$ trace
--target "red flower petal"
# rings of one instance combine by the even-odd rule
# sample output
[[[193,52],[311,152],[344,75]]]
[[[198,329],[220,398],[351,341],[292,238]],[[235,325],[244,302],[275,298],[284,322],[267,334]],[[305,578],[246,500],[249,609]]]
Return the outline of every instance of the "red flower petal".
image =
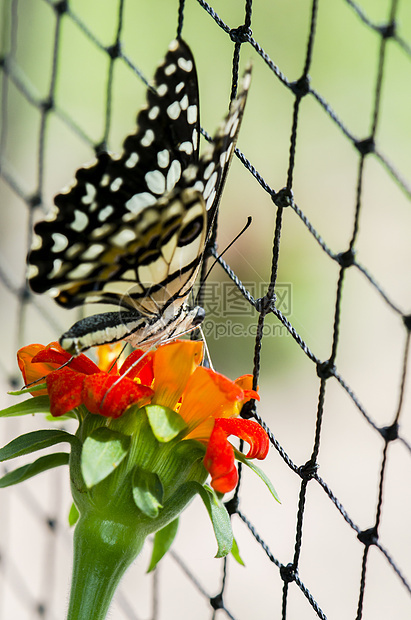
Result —
[[[61,366],[69,361],[72,357],[69,353],[62,348],[56,341],[46,346],[43,350],[38,352],[32,359],[32,363],[44,362],[58,364],[56,365]],[[73,359],[70,364],[71,369],[87,375],[96,373],[101,371],[100,370],[97,365],[84,354],[81,354]]]
[[[234,451],[228,440],[228,435],[234,435],[246,441],[250,444],[250,449],[246,457],[262,459],[266,457],[269,447],[269,442],[268,437],[264,429],[255,421],[236,418],[217,418],[210,436],[207,446],[204,462],[205,467],[212,477],[211,485],[217,492],[226,493],[235,488],[238,480],[238,474],[235,465]]]
[[[153,392],[150,388],[136,383],[127,377],[121,378],[103,373],[86,376],[84,379],[82,395],[82,401],[89,411],[92,413],[114,418],[121,416],[128,407],[132,405],[137,405],[140,407],[150,402]]]
[[[269,448],[269,440],[266,431],[256,422],[252,420],[247,420],[239,418],[217,418],[214,424],[226,433],[226,436],[234,435],[246,441],[250,446],[249,452],[245,456],[248,458],[256,458],[260,460],[264,459],[267,456]]]
[[[251,399],[260,400],[260,397],[258,393],[254,390],[250,389],[251,390],[244,389],[244,399],[243,404],[249,400]]]
[[[243,405],[251,399],[260,400],[260,397],[257,391],[252,389],[253,381],[253,376],[249,374],[238,377],[235,381],[236,385],[242,388],[244,393],[244,398],[241,405]],[[258,386],[257,389],[258,391]]]
[[[47,387],[50,400],[50,411],[52,415],[57,417],[64,415],[82,403],[82,397],[81,397],[84,378],[83,374],[74,371],[66,367],[62,369],[55,370],[48,375],[46,379]]]
[[[222,429],[215,425],[210,437],[207,447],[206,453],[203,461],[206,468],[212,478],[211,485],[217,492],[226,493],[235,488],[238,480],[238,474],[235,465],[234,452],[232,446],[228,441],[226,432]]]
[[[154,351],[145,354],[144,350],[137,349],[130,354],[121,366],[120,373],[122,375],[136,363],[135,367],[126,374],[127,378],[132,379],[138,378],[144,386],[151,386],[154,378],[153,364],[154,356]],[[143,359],[139,363],[138,360],[144,355]]]

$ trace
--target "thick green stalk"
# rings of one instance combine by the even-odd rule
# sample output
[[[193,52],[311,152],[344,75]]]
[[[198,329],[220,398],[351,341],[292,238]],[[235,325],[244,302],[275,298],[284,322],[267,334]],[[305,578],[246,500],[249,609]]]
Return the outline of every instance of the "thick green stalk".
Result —
[[[74,536],[74,560],[70,600],[67,620],[101,620],[105,619],[115,591],[120,581],[127,569],[138,555],[143,545],[146,535],[145,528],[132,527],[128,524],[100,519],[94,515],[81,516],[76,526]]]
[[[78,444],[73,445],[70,458],[70,470],[72,494],[80,516],[75,529],[72,585],[67,620],[104,620],[116,589],[125,572],[140,552],[147,536],[160,530],[176,519],[198,492],[198,485],[203,485],[208,473],[202,464],[204,449],[197,441],[158,442],[155,438],[145,414],[137,416],[131,414],[118,422],[117,435],[132,424],[134,432],[127,456],[101,481],[87,489],[82,472],[82,459],[84,452]],[[148,474],[157,476],[162,489],[161,507],[155,517],[147,508],[145,496],[150,494],[145,484]],[[98,461],[105,458],[109,440],[95,431],[94,435],[93,458]],[[93,432],[94,420],[92,415],[88,421]]]

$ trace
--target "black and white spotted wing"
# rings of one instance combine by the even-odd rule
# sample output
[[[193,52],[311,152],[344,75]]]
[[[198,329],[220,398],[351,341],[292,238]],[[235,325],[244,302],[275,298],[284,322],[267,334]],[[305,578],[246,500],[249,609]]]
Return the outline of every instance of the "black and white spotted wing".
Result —
[[[199,159],[199,102],[196,70],[193,57],[187,45],[181,39],[173,41],[163,62],[156,71],[153,88],[147,91],[147,104],[137,115],[137,131],[125,139],[122,155],[117,158],[103,152],[90,167],[78,169],[73,187],[55,197],[55,211],[44,221],[36,224],[34,243],[28,259],[30,287],[37,293],[52,292],[60,306],[73,307],[89,302],[109,303],[120,307],[120,311],[94,315],[75,324],[61,339],[62,346],[74,354],[95,345],[127,339],[134,345],[143,346],[180,334],[202,320],[204,313],[200,308],[190,309],[185,302],[193,284],[201,262],[209,228],[217,207],[237,136],[250,79],[250,70],[245,73],[242,90],[203,156]]]

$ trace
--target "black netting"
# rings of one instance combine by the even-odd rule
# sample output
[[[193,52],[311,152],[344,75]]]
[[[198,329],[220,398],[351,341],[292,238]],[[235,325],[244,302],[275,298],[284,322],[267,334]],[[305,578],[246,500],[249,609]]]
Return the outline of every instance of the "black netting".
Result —
[[[3,0],[1,11],[1,240],[0,269],[2,340],[1,353],[2,394],[19,383],[15,361],[16,349],[26,343],[54,341],[76,318],[47,299],[30,295],[25,283],[25,258],[34,225],[79,166],[104,147],[118,151],[124,136],[132,130],[148,79],[178,28],[192,49],[198,65],[204,137],[211,135],[237,88],[239,65],[253,59],[253,80],[236,154],[221,206],[217,240],[221,252],[252,215],[253,223],[214,269],[204,290],[205,329],[215,368],[233,377],[253,370],[262,398],[256,410],[246,411],[266,427],[273,447],[263,467],[275,484],[283,504],[278,507],[261,484],[243,471],[241,485],[228,505],[245,567],[212,558],[215,545],[207,519],[196,502],[184,515],[175,545],[154,576],[144,576],[148,551],[127,574],[113,606],[113,618],[387,618],[409,618],[411,611],[410,529],[411,503],[409,484],[411,445],[409,382],[406,375],[410,328],[411,132],[411,7],[405,0],[355,3],[350,0],[240,3],[189,1],[119,2],[30,0]],[[71,545],[67,517],[70,501],[66,471],[55,471],[2,493],[0,507],[0,618],[61,618],[64,614],[70,570]],[[18,433],[45,426],[37,419],[6,419],[1,422],[1,445]]]

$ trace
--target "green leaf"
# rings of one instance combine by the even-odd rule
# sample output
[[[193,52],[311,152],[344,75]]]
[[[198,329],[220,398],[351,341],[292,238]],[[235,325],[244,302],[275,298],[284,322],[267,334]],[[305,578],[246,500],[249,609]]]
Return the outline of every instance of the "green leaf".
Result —
[[[233,545],[231,551],[231,553],[234,558],[240,565],[245,566],[245,564],[240,555],[239,549],[236,541],[234,537],[233,539]]]
[[[130,437],[106,427],[99,427],[90,434],[86,439],[83,445],[81,460],[81,471],[87,487],[90,488],[104,479],[113,472],[126,456],[130,445]]]
[[[9,407],[0,411],[0,417],[7,417],[23,415],[32,415],[38,413],[50,413],[50,403],[49,398],[46,394],[41,396],[37,396],[17,404]]]
[[[10,472],[0,478],[0,488],[4,488],[24,481],[40,473],[49,469],[68,464],[69,462],[69,453],[56,453],[44,456],[31,463]]]
[[[203,501],[211,519],[217,542],[218,548],[216,558],[224,557],[232,551],[233,543],[233,534],[229,515],[225,507],[218,497],[214,490],[207,486],[203,486],[195,482],[188,483],[189,484],[195,485]]]
[[[281,502],[278,495],[274,487],[269,479],[263,471],[258,467],[254,463],[254,462],[248,459],[240,452],[234,448],[235,458],[241,462],[248,467],[258,475],[266,485],[270,491],[274,498],[278,503],[282,503]]]
[[[10,395],[14,395],[16,396],[26,394],[30,394],[33,392],[42,390],[47,389],[47,385],[46,382],[33,386],[24,388],[20,390],[6,392]]]
[[[67,414],[60,416],[57,418],[51,414],[46,414],[45,418],[45,421],[55,423],[57,420],[59,423],[64,422],[70,420],[78,420],[78,416],[76,415],[75,410],[71,410],[73,411],[67,413]],[[75,409],[78,410],[78,408]]]
[[[175,538],[178,528],[179,519],[177,518],[160,530],[155,534],[151,560],[147,572],[151,572],[169,549]]]
[[[179,434],[186,426],[186,424],[180,415],[174,411],[166,407],[155,405],[149,405],[145,407],[149,422],[154,435],[159,442],[169,442]]]
[[[157,517],[162,506],[163,496],[163,488],[160,480],[157,474],[152,472],[146,471],[136,466],[133,471],[132,480],[133,496],[136,506],[146,515],[151,518],[155,518]]]
[[[67,442],[71,444],[75,442],[79,442],[78,438],[68,432],[61,430],[47,429],[49,430],[40,430],[28,433],[18,437],[2,448],[0,450],[0,461],[4,461],[37,451],[62,442]]]
[[[76,506],[73,501],[70,509],[68,517],[68,522],[70,527],[72,527],[75,525],[79,518],[79,512]]]

